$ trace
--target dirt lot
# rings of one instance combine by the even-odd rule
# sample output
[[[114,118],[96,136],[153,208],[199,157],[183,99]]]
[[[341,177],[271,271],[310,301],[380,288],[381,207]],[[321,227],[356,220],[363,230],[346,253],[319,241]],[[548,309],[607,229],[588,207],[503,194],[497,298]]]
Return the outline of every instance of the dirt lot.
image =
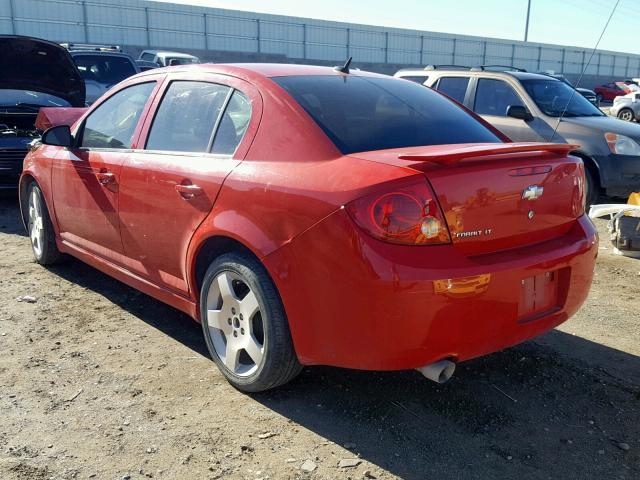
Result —
[[[589,301],[577,316],[560,328],[535,341],[461,365],[453,379],[444,386],[433,384],[415,372],[373,373],[309,367],[289,386],[267,394],[246,396],[229,387],[208,358],[199,326],[178,312],[111,279],[75,260],[49,270],[36,265],[19,222],[15,200],[0,200],[0,479],[132,478],[191,479],[238,478],[389,479],[481,479],[492,478],[539,479],[640,479],[640,261],[612,256],[601,221],[598,225],[603,236],[595,283]],[[357,466],[339,467],[340,460],[357,459]],[[35,296],[35,303],[16,301],[17,296]]]

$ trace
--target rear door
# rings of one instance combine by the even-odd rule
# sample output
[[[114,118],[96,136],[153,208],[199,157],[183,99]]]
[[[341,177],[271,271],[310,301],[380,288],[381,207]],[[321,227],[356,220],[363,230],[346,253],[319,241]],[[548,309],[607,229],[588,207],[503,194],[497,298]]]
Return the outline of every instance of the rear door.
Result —
[[[189,243],[195,231],[211,210],[224,180],[245,155],[257,127],[261,111],[260,97],[255,88],[240,80],[218,75],[182,76],[175,74],[169,77],[163,93],[158,96],[144,126],[139,148],[124,164],[120,201],[120,219],[122,227],[122,239],[129,269],[152,282],[183,295],[189,294],[185,260]]]
[[[123,251],[118,216],[118,199],[122,165],[131,151],[132,143],[141,126],[140,120],[157,86],[157,82],[150,81],[123,88],[109,97],[89,113],[77,133],[77,148],[61,149],[52,162],[52,189],[55,212],[62,239],[68,243],[117,263]]]
[[[493,78],[478,78],[474,88],[472,110],[499,130],[513,141],[546,141],[535,128],[535,119],[525,120],[508,117],[506,113],[508,106],[527,106],[515,89],[506,81]]]

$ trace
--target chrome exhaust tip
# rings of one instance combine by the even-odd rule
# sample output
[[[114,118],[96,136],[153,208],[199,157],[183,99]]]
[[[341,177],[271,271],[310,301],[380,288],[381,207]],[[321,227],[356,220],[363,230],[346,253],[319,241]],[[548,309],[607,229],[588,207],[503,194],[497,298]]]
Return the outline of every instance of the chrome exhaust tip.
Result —
[[[442,384],[448,381],[452,377],[456,367],[456,364],[452,361],[444,359],[424,366],[417,369],[423,376],[437,383]]]

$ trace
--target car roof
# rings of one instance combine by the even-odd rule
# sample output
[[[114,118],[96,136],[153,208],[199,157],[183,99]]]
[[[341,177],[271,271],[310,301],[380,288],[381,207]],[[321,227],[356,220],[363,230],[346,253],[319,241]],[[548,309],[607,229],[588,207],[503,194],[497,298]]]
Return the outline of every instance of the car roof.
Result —
[[[562,81],[562,80],[550,75],[541,73],[525,72],[513,70],[485,69],[475,68],[437,68],[433,69],[407,68],[399,70],[398,73],[429,77],[432,76],[442,76],[442,74],[456,74],[460,75],[471,74],[475,76],[480,76],[487,73],[494,75],[502,75],[515,77],[520,80],[539,79]]]
[[[335,70],[334,67],[293,64],[246,63],[224,64],[218,64],[204,63],[160,68],[153,70],[153,73],[186,72],[203,72],[244,77],[258,76],[263,77],[302,76],[343,76],[344,74]],[[375,73],[357,70],[352,68],[349,75],[355,76],[378,77],[384,77],[389,78],[389,76]],[[150,74],[150,72],[145,72],[141,75]]]
[[[69,50],[70,56],[90,55],[95,56],[93,55],[104,56],[117,56],[127,58],[133,58],[129,54],[122,52],[109,51],[91,50],[77,49],[79,50]]]
[[[198,58],[193,55],[181,52],[170,51],[160,50],[144,50],[144,51],[140,53],[149,53],[157,55],[168,55],[185,57],[194,58]]]

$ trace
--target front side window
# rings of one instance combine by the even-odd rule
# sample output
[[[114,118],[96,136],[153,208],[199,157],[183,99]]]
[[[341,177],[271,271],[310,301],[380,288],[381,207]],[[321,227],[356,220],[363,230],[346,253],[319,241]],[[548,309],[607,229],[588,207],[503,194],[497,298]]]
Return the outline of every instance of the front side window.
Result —
[[[243,94],[236,90],[232,96],[221,120],[213,144],[212,153],[227,155],[233,155],[241,141],[248,127],[251,116],[251,104],[249,99]]]
[[[217,84],[194,81],[174,81],[169,87],[159,107],[149,134],[146,146],[146,150],[154,150],[184,152],[207,152],[215,125],[230,89],[229,87]]]
[[[154,61],[155,57],[156,56],[152,53],[146,52],[142,54],[141,59],[147,61]]]
[[[520,81],[531,98],[542,111],[547,115],[555,117],[563,116],[568,117],[593,116],[605,116],[602,112],[572,87],[561,81],[550,79],[531,79]]]
[[[93,81],[103,85],[112,86],[137,73],[133,64],[127,57],[114,55],[83,55],[74,55],[74,60],[81,75],[85,81]]]
[[[126,149],[131,148],[134,132],[146,104],[155,86],[155,82],[139,84],[124,89],[114,94],[92,111],[85,122],[80,146],[86,148],[105,148]]]
[[[508,107],[512,105],[520,106],[524,106],[520,98],[510,85],[501,80],[493,79],[479,79],[476,90],[474,109],[475,112],[480,115],[505,116]]]
[[[306,76],[274,77],[274,81],[288,92],[307,112],[343,154],[406,147],[462,143],[496,143],[501,141],[493,132],[456,104],[429,88],[410,82],[401,81],[395,78],[346,76]]]
[[[439,79],[436,89],[463,104],[464,101],[469,81],[469,77],[443,77]]]

